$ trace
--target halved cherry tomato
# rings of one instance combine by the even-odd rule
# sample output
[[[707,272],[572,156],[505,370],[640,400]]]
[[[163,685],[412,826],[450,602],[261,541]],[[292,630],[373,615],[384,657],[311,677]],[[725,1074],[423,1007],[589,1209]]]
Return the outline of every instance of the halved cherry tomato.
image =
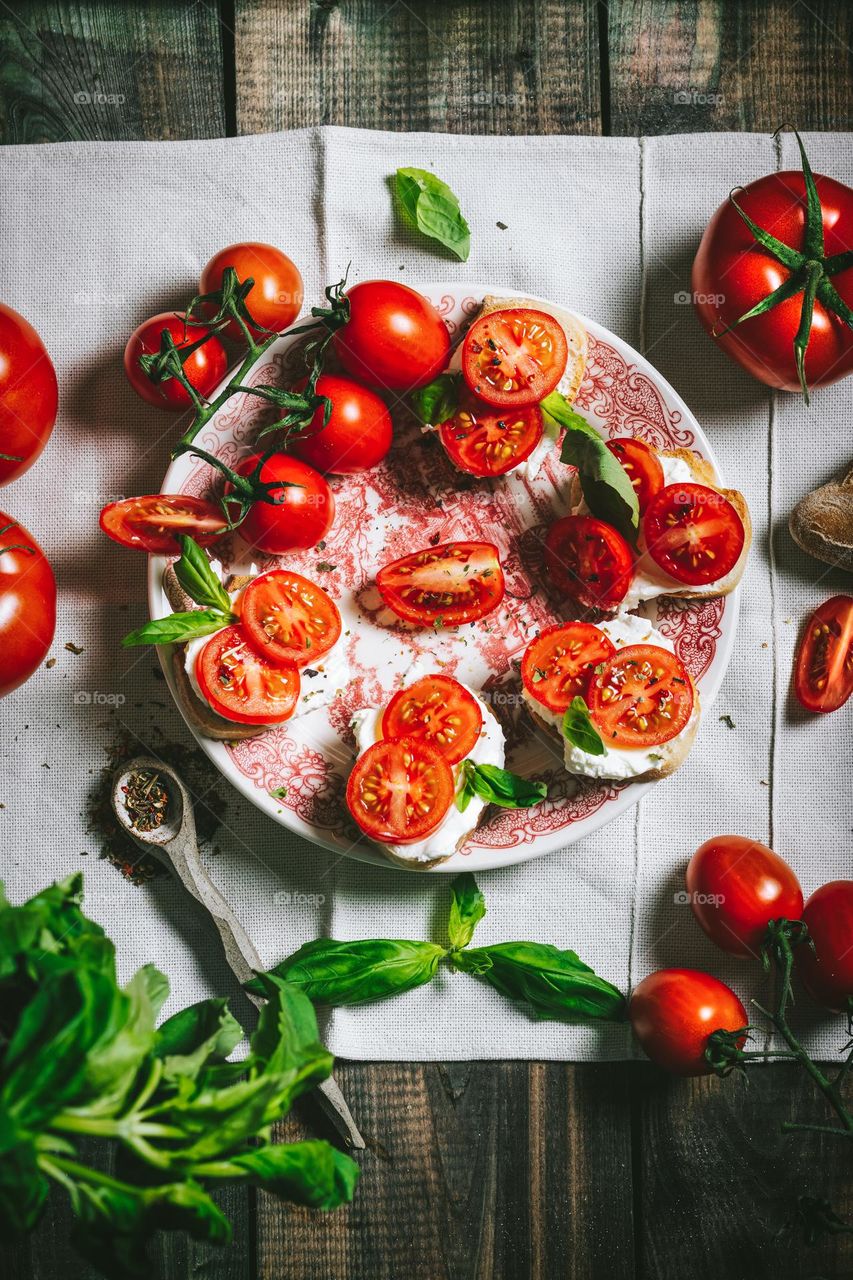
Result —
[[[240,616],[248,638],[256,650],[274,663],[291,664],[297,667],[316,664],[336,643],[341,633],[341,619],[336,605],[323,589],[303,576],[289,570],[277,569],[255,578],[243,592],[240,603]]]
[[[556,624],[545,629],[528,646],[522,658],[521,673],[524,686],[531,696],[553,712],[564,712],[576,696],[585,696],[595,667],[611,658],[616,652],[615,646],[601,629],[589,623],[575,622],[566,624]]]
[[[771,920],[781,918],[800,920],[803,908],[803,895],[797,878],[788,864],[764,844],[741,836],[723,835],[708,840],[693,854],[686,871],[686,885],[693,912],[706,934],[722,950],[744,958],[757,957]]]
[[[369,747],[357,760],[348,782],[346,796],[349,809],[358,826],[372,839],[383,843],[404,844],[422,840],[437,828],[448,811],[454,796],[454,782],[451,767],[441,753],[421,738],[385,738]]]
[[[392,419],[386,404],[376,393],[350,379],[330,374],[323,374],[317,380],[316,393],[327,398],[333,403],[328,423],[323,426],[323,410],[318,408],[306,430],[289,438],[287,447],[295,456],[322,472],[340,474],[355,474],[376,466],[386,455],[391,447],[393,435]],[[300,381],[296,389],[302,391],[305,383]]]
[[[102,531],[121,545],[151,553],[179,554],[181,549],[177,540],[180,534],[191,536],[200,546],[207,546],[221,536],[227,527],[227,522],[220,507],[213,502],[187,495],[154,494],[121,500],[110,504],[101,511],[99,521]]]
[[[608,449],[617,458],[628,475],[637,495],[640,513],[644,513],[650,501],[664,486],[664,475],[662,466],[654,450],[641,439],[629,437],[618,437],[605,442]]]
[[[810,996],[819,1004],[833,1011],[853,1013],[853,880],[836,880],[823,885],[806,901],[802,916],[808,928],[813,947],[805,943],[797,946],[794,952],[800,977]]]
[[[634,989],[629,1002],[628,1015],[635,1037],[648,1057],[660,1067],[680,1076],[697,1076],[710,1074],[713,1070],[704,1057],[709,1037],[717,1029],[736,1031],[747,1028],[748,1019],[742,1003],[730,988],[711,975],[697,970],[673,968],[660,970],[648,976]],[[736,1042],[739,1048],[744,1046],[746,1034]]]
[[[584,606],[605,611],[614,609],[625,596],[633,576],[634,558],[628,543],[616,529],[595,517],[583,515],[570,515],[557,521],[549,530],[545,540],[545,562],[550,578],[558,589]]]
[[[390,609],[405,621],[424,626],[453,626],[483,618],[501,602],[505,589],[505,582],[497,548],[490,543],[470,542],[453,542],[426,548],[392,562],[378,571],[375,581],[383,599]]]
[[[566,335],[558,321],[546,313],[528,308],[509,308],[482,316],[471,326],[464,340],[462,352],[462,372],[469,389],[489,405],[519,407],[536,404],[553,391],[565,371],[568,354]]]
[[[600,730],[605,744],[628,748],[646,748],[664,743],[677,736],[690,721],[694,700],[693,686],[689,674],[675,655],[659,646],[640,644],[620,648],[590,680],[587,697],[590,715]]]
[[[406,689],[398,691],[389,702],[382,719],[382,735],[387,738],[401,737],[416,738],[427,743],[441,753],[449,764],[457,764],[469,754],[477,742],[483,723],[481,710],[475,698],[465,687],[452,677],[438,674],[424,676]]]
[[[644,516],[643,530],[649,554],[656,564],[672,577],[689,585],[704,585],[724,578],[738,561],[744,546],[745,530],[738,511],[723,495],[706,486],[693,483],[678,483],[665,486],[651,501]]]
[[[274,501],[257,500],[252,504],[245,519],[239,527],[240,536],[251,546],[265,553],[279,555],[288,551],[310,549],[325,537],[333,523],[335,510],[334,495],[326,479],[306,463],[285,453],[274,453],[264,461],[260,473],[261,482],[279,482],[280,487],[269,491]],[[235,469],[242,475],[250,475],[256,468],[260,455],[252,454],[239,462]]]
[[[124,368],[130,384],[140,397],[158,408],[176,411],[187,407],[192,403],[189,393],[176,378],[170,377],[161,382],[152,382],[139,364],[139,357],[144,354],[155,354],[160,351],[162,331],[167,329],[179,350],[192,345],[201,339],[208,331],[204,325],[186,324],[181,317],[169,312],[156,315],[139,326],[128,340],[124,354]],[[217,336],[212,335],[183,361],[183,371],[188,381],[202,397],[209,397],[225,376],[228,362],[225,349]]]
[[[300,691],[300,678],[295,668],[275,665],[259,654],[249,641],[243,627],[238,624],[230,626],[212,636],[196,659],[196,677],[203,694],[215,712],[232,722],[252,724],[271,724],[283,722],[293,714]]]
[[[542,414],[537,405],[519,408],[511,406],[501,410],[480,403],[471,395],[463,395],[459,408],[453,417],[440,425],[439,433],[442,444],[455,465],[464,471],[477,476],[497,476],[507,473],[526,459],[542,438],[543,430]]]
[[[200,283],[200,293],[208,293],[220,290],[224,272],[227,267],[233,267],[241,283],[250,278],[255,281],[245,300],[247,309],[258,327],[252,325],[248,326],[256,339],[268,336],[263,330],[281,332],[290,326],[299,314],[303,299],[303,282],[300,272],[290,258],[274,246],[257,242],[245,242],[226,247],[213,256],[203,270]],[[244,343],[244,335],[236,322],[232,321],[225,327],[229,337]]]
[[[844,705],[853,692],[853,596],[838,595],[827,600],[811,615],[800,642],[795,663],[795,692],[800,703],[809,711],[823,713],[832,712]]]
[[[446,366],[451,348],[448,330],[437,310],[428,299],[407,286],[395,281],[373,280],[357,284],[346,293],[350,309],[350,320],[334,334],[333,345],[336,355],[347,372],[381,390],[405,391],[429,384]]]

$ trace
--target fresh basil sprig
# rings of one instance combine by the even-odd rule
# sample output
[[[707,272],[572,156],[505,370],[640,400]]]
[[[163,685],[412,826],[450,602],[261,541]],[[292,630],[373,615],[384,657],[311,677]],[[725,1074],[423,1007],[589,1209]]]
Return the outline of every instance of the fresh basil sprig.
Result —
[[[563,736],[574,746],[593,756],[600,756],[606,754],[606,747],[591,719],[588,707],[584,698],[576,695],[572,700],[563,717],[562,726]]]
[[[624,1019],[624,999],[614,986],[594,973],[573,951],[562,951],[550,945],[530,942],[507,942],[468,950],[477,925],[486,913],[486,902],[471,873],[463,873],[451,882],[452,898],[447,928],[449,947],[427,942],[383,939],[343,942],[323,938],[307,944],[276,966],[269,975],[258,975],[247,987],[262,994],[267,976],[298,986],[313,1002],[329,1005],[348,1005],[383,999],[430,982],[445,959],[452,968],[480,978],[509,998],[526,1004],[536,1017],[569,1021]]]
[[[639,525],[639,508],[636,492],[626,471],[598,433],[569,403],[560,392],[553,392],[541,402],[540,409],[565,430],[561,451],[561,461],[576,468],[583,495],[590,512],[598,518],[612,525],[631,543],[636,542]]]
[[[359,1167],[326,1143],[271,1144],[269,1128],[286,1114],[296,1097],[330,1074],[332,1057],[319,1041],[315,1013],[303,992],[270,974],[263,977],[264,1004],[244,1062],[225,1061],[243,1032],[223,1000],[207,1000],[175,1014],[155,1030],[155,1019],[169,992],[168,980],[150,964],[140,969],[127,985],[118,986],[113,943],[82,911],[82,877],[77,874],[15,907],[0,894],[0,1231],[22,1233],[36,1226],[52,1182],[69,1195],[76,1222],[74,1245],[100,1272],[114,1280],[152,1275],[145,1244],[158,1228],[186,1230],[195,1238],[222,1245],[230,1240],[231,1225],[210,1194],[229,1180],[255,1185],[300,1204],[327,1210],[351,1199]],[[111,1143],[116,1159],[90,1163],[92,1142]]]
[[[395,189],[398,207],[404,222],[428,237],[436,240],[463,261],[467,261],[470,250],[470,229],[460,210],[458,199],[449,187],[429,171],[417,168],[398,168],[396,172]]]
[[[541,802],[547,795],[547,785],[543,782],[527,779],[497,766],[486,764],[478,764],[466,758],[461,764],[456,799],[457,808],[462,812],[466,810],[473,796],[500,807],[514,809],[530,807]]]
[[[237,621],[236,615],[216,609],[204,609],[185,612],[177,612],[160,619],[153,620],[125,636],[121,642],[123,647],[129,647],[187,642],[193,639],[211,634]]]
[[[227,613],[231,612],[231,601],[218,575],[213,569],[204,550],[189,536],[183,535],[178,539],[182,552],[181,557],[174,565],[175,574],[180,584],[187,593],[197,604]]]
[[[416,390],[411,394],[410,403],[413,412],[418,421],[427,426],[437,425],[447,421],[454,415],[458,406],[461,374],[454,372],[445,372],[425,386]]]

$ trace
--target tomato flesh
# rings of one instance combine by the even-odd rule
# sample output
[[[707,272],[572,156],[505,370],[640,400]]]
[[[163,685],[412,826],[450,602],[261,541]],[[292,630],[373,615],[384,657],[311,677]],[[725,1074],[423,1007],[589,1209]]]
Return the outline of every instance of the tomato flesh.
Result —
[[[137,328],[128,340],[124,354],[124,368],[130,384],[140,397],[156,407],[173,411],[185,409],[191,405],[191,398],[185,387],[174,377],[169,377],[160,382],[152,382],[139,363],[140,356],[159,353],[161,346],[161,333],[167,330],[179,351],[196,343],[209,331],[203,324],[186,324],[182,318],[169,311],[152,317]],[[207,399],[223,379],[227,371],[227,354],[218,336],[212,335],[204,343],[188,354],[181,367],[186,378],[200,396]]]
[[[629,437],[618,437],[605,442],[608,449],[619,461],[626,472],[636,492],[640,513],[644,513],[650,501],[664,486],[664,475],[662,466],[654,450],[641,439]]]
[[[472,395],[466,395],[452,418],[440,425],[439,433],[442,444],[454,464],[462,470],[477,476],[497,476],[505,474],[527,459],[541,440],[543,432],[542,414],[537,406],[521,407],[512,406],[499,410],[477,402]]]
[[[356,761],[347,785],[347,805],[358,826],[372,839],[383,843],[406,844],[424,839],[438,827],[451,805],[454,795],[454,782],[451,767],[441,753],[421,738],[384,738],[370,747]]]
[[[853,597],[838,595],[827,600],[811,615],[799,645],[795,666],[795,693],[802,706],[812,712],[829,713],[842,707],[853,693]]]
[[[555,389],[565,371],[568,355],[567,339],[561,325],[549,314],[528,308],[509,308],[481,316],[470,328],[463,342],[462,372],[469,389],[489,405],[521,407],[538,403]]]
[[[0,485],[8,483],[24,473],[40,455],[52,431],[57,416],[58,394],[56,374],[49,355],[36,331],[29,322],[10,307],[0,304]]]
[[[713,1071],[704,1056],[710,1034],[717,1029],[736,1031],[747,1028],[748,1019],[742,1003],[730,988],[712,976],[697,970],[674,968],[660,970],[648,976],[634,989],[629,1003],[628,1016],[635,1036],[646,1055],[659,1066],[674,1074],[682,1076],[709,1075]],[[746,1034],[735,1042],[741,1048],[746,1040]]]
[[[293,714],[300,691],[300,678],[295,668],[274,665],[254,649],[242,627],[237,623],[212,636],[196,659],[196,677],[203,694],[216,713],[231,721],[250,724],[271,724],[283,722]]]
[[[392,562],[378,571],[376,583],[384,602],[397,616],[410,623],[426,626],[453,626],[474,621],[485,616],[499,604],[506,590],[497,547],[489,543],[455,542],[427,548]]]
[[[323,589],[301,575],[288,570],[273,570],[254,579],[243,592],[240,603],[240,616],[249,640],[258,653],[279,664],[291,664],[297,667],[316,664],[336,643],[341,633],[341,618],[336,605]]]
[[[427,743],[441,754],[449,764],[457,764],[470,754],[480,735],[483,721],[482,713],[476,699],[464,686],[451,677],[442,675],[427,675],[394,695],[387,707],[382,718],[382,735],[387,738],[403,737],[416,738]]]
[[[692,856],[686,872],[686,886],[693,912],[706,934],[722,950],[743,958],[757,958],[770,921],[781,918],[799,920],[803,909],[803,895],[797,878],[788,864],[764,844],[740,836],[724,835],[707,840]]]
[[[450,342],[447,328],[437,310],[427,298],[399,282],[378,280],[359,283],[346,293],[350,309],[350,320],[334,334],[333,347],[340,362],[348,373],[380,390],[407,391],[427,384],[445,369],[449,358]]]
[[[575,600],[584,607],[607,611],[613,610],[625,596],[633,576],[634,558],[628,543],[613,527],[591,516],[571,515],[558,520],[549,530],[545,540],[545,565],[550,579],[559,591]]]
[[[806,902],[802,917],[807,925],[815,950],[805,943],[796,947],[794,953],[800,977],[810,996],[819,1004],[835,1012],[853,1012],[853,880],[836,880],[821,886]]]
[[[557,624],[545,629],[528,646],[522,659],[521,673],[524,686],[531,696],[551,711],[557,713],[565,712],[575,696],[585,697],[595,667],[611,658],[616,652],[615,646],[601,629],[589,623],[574,622],[567,624]]]
[[[207,546],[221,536],[228,526],[220,506],[212,502],[187,495],[155,494],[126,499],[108,505],[101,512],[99,521],[102,531],[113,540],[126,547],[156,554],[180,554],[179,536],[188,535],[202,546]]]
[[[659,646],[640,644],[620,648],[589,681],[587,700],[591,717],[598,727],[606,746],[645,748],[665,743],[678,735],[690,721],[694,700],[693,686],[689,674],[675,655]]]
[[[0,513],[0,653],[0,698],[22,685],[38,668],[48,652],[55,631],[56,611],[56,583],[50,564],[35,539],[20,525],[7,515]]]
[[[745,542],[744,526],[736,509],[723,495],[706,486],[692,483],[679,483],[666,486],[652,499],[644,516],[643,529],[648,553],[658,566],[678,581],[690,585],[706,585],[724,578],[738,562]]]

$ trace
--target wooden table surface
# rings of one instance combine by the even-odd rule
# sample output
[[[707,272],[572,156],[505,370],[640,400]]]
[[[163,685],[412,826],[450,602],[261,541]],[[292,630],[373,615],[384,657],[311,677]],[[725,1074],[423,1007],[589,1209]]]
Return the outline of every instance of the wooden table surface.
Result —
[[[0,141],[16,143],[85,139],[184,139],[262,132],[320,123],[489,134],[578,133],[628,135],[700,130],[851,129],[853,6],[843,0],[609,0],[220,0],[75,4],[0,0]],[[853,1218],[850,1156],[836,1139],[781,1137],[778,1118],[822,1119],[821,1106],[795,1070],[779,1065],[751,1070],[749,1087],[739,1080],[673,1081],[640,1064],[502,1063],[338,1064],[337,1074],[369,1143],[354,1205],[328,1217],[236,1191],[224,1198],[235,1223],[235,1245],[223,1252],[175,1237],[153,1248],[151,1277],[217,1280],[484,1280],[488,1277],[715,1280],[853,1277],[853,1235],[838,1235],[817,1249],[806,1249],[787,1227],[799,1193],[828,1193],[842,1216]],[[28,1246],[0,1255],[0,1272],[10,1280],[89,1280],[94,1275],[67,1249],[68,1210],[58,1202]],[[304,1113],[281,1126],[289,1137],[318,1126]]]

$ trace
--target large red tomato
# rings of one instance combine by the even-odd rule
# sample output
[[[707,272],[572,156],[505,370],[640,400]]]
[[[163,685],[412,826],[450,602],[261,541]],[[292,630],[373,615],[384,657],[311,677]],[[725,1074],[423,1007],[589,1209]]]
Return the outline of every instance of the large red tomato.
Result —
[[[346,293],[350,308],[350,320],[334,334],[334,349],[341,363],[350,374],[380,389],[405,392],[427,384],[445,369],[449,357],[450,339],[444,322],[430,301],[414,290],[397,282],[376,280],[360,283]]]
[[[54,635],[56,615],[56,585],[51,567],[38,544],[27,531],[8,516],[0,513],[0,654],[0,697],[12,691],[29,678],[45,658]]]
[[[34,328],[20,315],[10,307],[0,304],[0,485],[10,482],[25,472],[41,453],[51,433],[56,419],[58,394],[56,374],[48,353]]]
[[[801,943],[794,952],[798,969],[804,985],[813,999],[828,1009],[853,1013],[853,880],[838,880],[822,885],[808,900],[802,913],[814,947]]]
[[[807,182],[811,176],[808,170],[772,173],[735,192],[732,198],[759,228],[772,236],[771,247],[761,245],[730,199],[717,210],[704,233],[693,268],[694,302],[703,326],[732,358],[763,383],[789,391],[833,382],[853,371],[853,332],[840,313],[853,306],[853,189],[831,178],[815,174],[813,184],[820,202],[820,217],[815,207],[810,240],[807,231]],[[809,278],[816,292],[802,379],[799,374],[794,342],[803,312],[811,297]],[[764,313],[748,319],[729,332],[722,333],[780,287],[780,300]]]
[[[788,864],[764,844],[741,836],[723,835],[708,840],[693,854],[686,872],[686,885],[693,911],[706,934],[720,949],[744,958],[757,957],[771,920],[782,918],[799,921],[803,907],[803,895],[797,878]]]
[[[697,970],[672,968],[660,970],[648,976],[634,989],[629,1004],[628,1017],[639,1044],[652,1062],[675,1074],[685,1076],[705,1075],[713,1071],[704,1056],[711,1033],[718,1029],[736,1031],[747,1027],[748,1019],[742,1003],[731,989],[713,976]],[[745,1042],[745,1035],[736,1042],[741,1048]]]

